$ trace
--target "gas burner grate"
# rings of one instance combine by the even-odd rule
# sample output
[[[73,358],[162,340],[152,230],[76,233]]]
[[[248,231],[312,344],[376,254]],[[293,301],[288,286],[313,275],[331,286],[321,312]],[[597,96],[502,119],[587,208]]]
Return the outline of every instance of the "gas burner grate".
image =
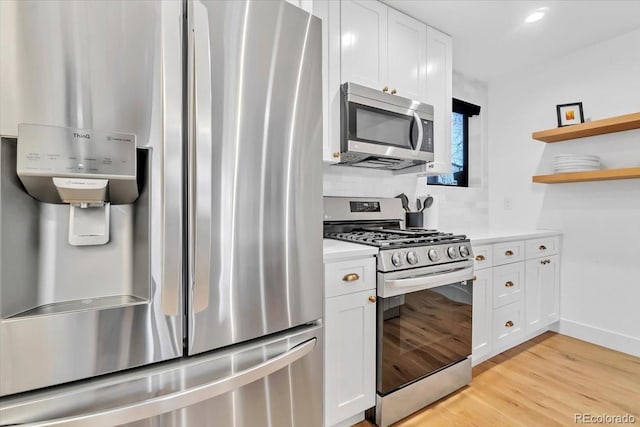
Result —
[[[339,240],[347,241],[385,248],[392,247],[422,245],[426,246],[430,245],[450,243],[466,240],[466,236],[462,235],[455,235],[451,233],[445,233],[434,230],[387,230],[364,229],[347,232],[327,232],[323,237]]]

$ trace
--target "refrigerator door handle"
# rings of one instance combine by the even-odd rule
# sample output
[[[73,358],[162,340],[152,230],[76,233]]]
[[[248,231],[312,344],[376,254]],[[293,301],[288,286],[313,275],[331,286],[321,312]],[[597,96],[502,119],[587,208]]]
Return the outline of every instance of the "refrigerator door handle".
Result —
[[[145,419],[190,406],[221,395],[261,379],[275,372],[292,364],[312,352],[315,347],[317,338],[312,338],[287,351],[250,368],[238,372],[229,377],[224,378],[188,389],[123,406],[114,408],[99,412],[27,424],[30,427],[75,427],[90,426],[94,427],[120,425]]]
[[[181,262],[183,250],[181,229],[183,220],[180,209],[183,194],[182,187],[182,126],[175,123],[181,123],[182,107],[181,99],[182,95],[182,88],[180,64],[176,64],[176,58],[180,53],[176,47],[171,50],[167,49],[161,57],[163,74],[161,99],[163,121],[162,142],[161,217],[164,232],[162,234],[162,308],[165,315],[176,316],[181,313],[182,264]],[[181,28],[175,25],[175,6],[168,3],[162,5],[163,11],[161,15],[164,37],[179,39]]]
[[[194,110],[192,127],[193,135],[189,149],[189,167],[191,172],[189,176],[190,218],[189,234],[191,247],[189,259],[191,271],[192,309],[195,314],[208,308],[209,300],[211,252],[211,212],[212,206],[211,183],[212,152],[211,111],[212,100],[211,89],[211,56],[208,11],[202,3],[196,1],[192,4],[194,9],[193,54],[193,84]]]

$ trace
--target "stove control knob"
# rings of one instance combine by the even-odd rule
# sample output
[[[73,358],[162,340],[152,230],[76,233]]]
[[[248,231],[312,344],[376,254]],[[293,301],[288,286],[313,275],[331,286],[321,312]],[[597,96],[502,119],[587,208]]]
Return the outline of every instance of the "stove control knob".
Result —
[[[438,261],[440,257],[439,256],[438,252],[434,249],[430,249],[428,252],[428,256],[431,261]]]
[[[450,247],[447,249],[447,253],[450,259],[456,259],[458,256],[458,249],[454,247]]]
[[[469,256],[469,251],[467,246],[460,246],[459,249],[460,253],[462,257],[466,257]]]
[[[397,267],[401,266],[402,264],[402,258],[400,253],[398,252],[394,252],[391,258],[391,260],[393,265]]]
[[[414,251],[410,251],[409,253],[408,251],[406,258],[408,263],[412,265],[414,265],[418,262],[418,258],[416,252]]]

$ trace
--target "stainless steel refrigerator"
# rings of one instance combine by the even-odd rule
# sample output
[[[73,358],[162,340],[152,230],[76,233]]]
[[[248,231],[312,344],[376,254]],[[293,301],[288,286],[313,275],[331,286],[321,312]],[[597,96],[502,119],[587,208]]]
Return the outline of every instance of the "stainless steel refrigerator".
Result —
[[[282,0],[238,1],[105,1],[2,1],[0,10],[0,424],[176,426],[317,426],[322,425],[321,35],[320,20]]]

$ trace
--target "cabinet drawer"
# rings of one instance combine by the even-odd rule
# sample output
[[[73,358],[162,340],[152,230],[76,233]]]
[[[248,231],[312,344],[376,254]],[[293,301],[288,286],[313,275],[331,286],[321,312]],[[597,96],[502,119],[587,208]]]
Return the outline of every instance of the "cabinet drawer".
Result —
[[[493,309],[521,300],[523,292],[525,267],[523,262],[519,262],[496,267],[493,270]]]
[[[360,259],[350,260],[325,264],[325,298],[353,293],[376,288],[376,266],[374,257]]]
[[[555,236],[543,238],[527,240],[526,243],[525,254],[527,259],[530,259],[544,256],[557,254],[559,251],[559,238]]]
[[[516,241],[512,242],[508,242],[493,245],[493,265],[501,265],[524,260],[524,241]]]
[[[519,343],[524,336],[524,328],[522,327],[523,315],[523,304],[519,301],[494,310],[493,315],[493,335],[494,351],[500,349],[505,349]]]
[[[478,270],[492,266],[492,245],[486,245],[484,246],[476,246],[472,247],[474,256],[474,269]]]

